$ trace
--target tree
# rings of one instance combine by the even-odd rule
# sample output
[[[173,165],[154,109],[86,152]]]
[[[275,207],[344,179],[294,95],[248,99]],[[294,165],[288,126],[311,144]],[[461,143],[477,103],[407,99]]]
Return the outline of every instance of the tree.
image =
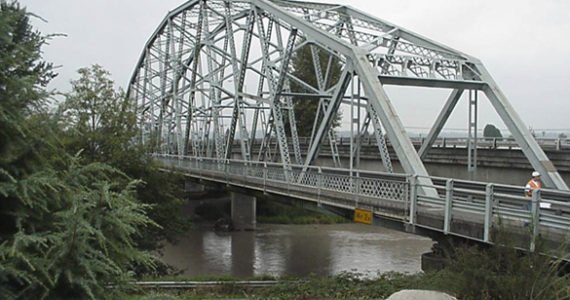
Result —
[[[126,100],[125,95],[121,90],[115,90],[114,83],[110,78],[110,73],[97,64],[89,68],[81,68],[78,72],[80,77],[72,82],[72,91],[66,95],[66,100],[60,107],[61,121],[65,130],[64,134],[69,154],[82,151],[89,162],[104,162],[124,172],[129,176],[144,181],[137,189],[137,198],[143,203],[152,205],[149,215],[161,228],[151,227],[143,229],[143,239],[139,240],[139,245],[147,249],[155,249],[159,246],[159,242],[166,239],[174,240],[176,236],[187,229],[189,222],[181,213],[184,204],[181,185],[182,178],[174,174],[165,177],[159,170],[159,166],[149,154],[151,149],[139,143],[137,137],[138,133],[135,110],[132,104]]]
[[[562,139],[566,139],[567,137],[568,136],[564,133],[560,133],[558,136],[558,138]]]
[[[310,136],[313,128],[314,121],[318,116],[316,115],[319,103],[319,99],[312,97],[297,96],[293,97],[294,109],[297,123],[296,125],[299,136]],[[315,71],[311,49],[311,45],[306,45],[297,50],[291,60],[293,70],[292,74],[314,88],[318,89],[317,77]],[[338,59],[333,58],[328,83],[325,89],[328,89],[338,82],[340,75],[342,71],[342,67]],[[328,64],[330,54],[316,46],[314,46],[318,54],[322,73],[324,79]],[[303,93],[307,92],[303,87],[293,82],[292,87],[292,92]],[[338,113],[333,121],[333,127],[340,126],[341,113]]]
[[[487,124],[484,128],[483,132],[483,136],[486,138],[502,138],[502,135],[499,129],[492,124]]]
[[[82,164],[78,155],[71,156],[64,152],[55,135],[57,131],[56,124],[47,114],[45,86],[54,75],[51,65],[41,59],[41,48],[46,39],[29,25],[29,14],[16,3],[0,0],[0,140],[0,256],[0,294],[3,299],[86,299],[99,299],[112,297],[121,289],[107,289],[107,285],[121,283],[128,279],[133,263],[150,265],[150,257],[136,248],[133,239],[140,228],[153,223],[145,214],[146,206],[138,203],[134,197],[134,190],[138,183],[112,167],[102,164]]]

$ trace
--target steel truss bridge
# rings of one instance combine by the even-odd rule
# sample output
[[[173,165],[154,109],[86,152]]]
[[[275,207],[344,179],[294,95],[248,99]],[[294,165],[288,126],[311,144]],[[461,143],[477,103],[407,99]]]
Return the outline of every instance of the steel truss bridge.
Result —
[[[311,194],[339,191],[351,194],[349,207],[367,206],[376,212],[394,214],[412,225],[422,225],[416,221],[420,213],[438,211],[442,222],[440,231],[453,234],[452,215],[456,210],[464,212],[453,216],[472,220],[470,213],[480,216],[482,232],[472,237],[487,242],[492,219],[512,209],[515,217],[537,222],[536,230],[552,229],[567,230],[570,226],[568,215],[568,187],[482,63],[478,59],[361,11],[344,5],[276,0],[190,0],[169,13],[145,45],[129,84],[127,95],[136,110],[143,142],[152,143],[163,161],[194,175],[212,172],[209,180],[240,183],[240,176],[253,179],[242,185],[252,188],[260,184],[266,188],[272,180],[279,186],[311,188]],[[468,140],[468,169],[474,174],[477,168],[477,109],[481,94],[490,102],[533,167],[541,173],[545,186],[558,196],[545,201],[563,213],[541,213],[540,192],[533,194],[532,214],[508,201],[503,208],[492,185],[473,193],[453,186],[453,181],[431,178],[422,162],[464,93],[469,103]],[[389,85],[450,89],[449,95],[420,149],[416,151],[385,89]],[[294,104],[301,96],[304,101],[315,101],[317,109],[307,150],[301,152]],[[336,145],[337,141],[333,126],[337,112],[342,109],[351,113],[350,164],[342,168]],[[382,174],[359,171],[361,142],[370,130],[373,134],[384,169]],[[309,51],[313,67],[303,71],[312,73],[312,81],[299,77],[291,62],[302,51]],[[324,170],[314,164],[322,146],[330,147],[336,168]],[[405,174],[394,174],[386,144],[389,140]],[[232,148],[234,142],[239,143],[241,158],[233,161]],[[516,196],[508,196],[526,204],[522,191]],[[271,140],[277,140],[277,149],[271,149]],[[387,210],[388,202],[400,207]],[[252,140],[262,140],[255,150]],[[422,201],[434,207],[421,208]],[[472,188],[467,181],[459,185]]]

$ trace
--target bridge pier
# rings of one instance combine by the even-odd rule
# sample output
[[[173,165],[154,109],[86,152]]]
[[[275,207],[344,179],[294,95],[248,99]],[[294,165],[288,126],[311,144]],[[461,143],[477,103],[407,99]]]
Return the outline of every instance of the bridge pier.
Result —
[[[231,217],[233,225],[235,230],[254,230],[256,226],[256,198],[253,196],[246,195],[235,192],[231,192]]]

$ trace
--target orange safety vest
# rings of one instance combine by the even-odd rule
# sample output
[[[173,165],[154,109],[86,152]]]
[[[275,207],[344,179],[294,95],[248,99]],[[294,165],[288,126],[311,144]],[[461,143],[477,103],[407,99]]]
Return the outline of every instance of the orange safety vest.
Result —
[[[531,197],[532,195],[532,190],[542,188],[542,182],[540,181],[535,181],[531,179],[531,180],[528,181],[525,192],[527,197]]]

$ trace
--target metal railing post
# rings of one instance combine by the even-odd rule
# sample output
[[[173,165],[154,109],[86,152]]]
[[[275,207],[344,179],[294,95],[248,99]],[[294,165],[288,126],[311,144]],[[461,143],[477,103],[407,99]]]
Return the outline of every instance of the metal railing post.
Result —
[[[317,184],[317,189],[318,205],[319,207],[322,205],[321,200],[321,191],[323,186],[322,171],[321,167],[318,167]]]
[[[226,181],[226,185],[229,185],[229,174],[231,166],[229,160],[225,160],[224,163],[224,173]]]
[[[263,191],[265,195],[267,192],[267,172],[268,174],[267,166],[267,162],[263,162]]]
[[[409,224],[414,225],[416,224],[416,220],[417,200],[417,175],[413,175],[409,178],[410,186],[410,191],[409,195],[410,199],[410,206],[409,213],[410,211],[409,220]]]
[[[202,180],[203,180],[203,168],[202,170],[203,162],[201,157],[198,159],[197,160],[198,169],[199,175],[199,179]]]
[[[360,184],[360,177],[357,175],[355,178],[354,182],[355,186],[354,185],[355,201],[357,205],[359,202]]]
[[[532,221],[532,233],[530,247],[529,251],[534,252],[536,247],[536,240],[539,234],[540,212],[541,189],[537,189],[532,191],[532,207],[531,211]]]
[[[444,225],[443,232],[444,234],[448,234],[450,230],[452,213],[452,209],[453,187],[453,179],[447,179],[446,184],[446,191],[445,206]]]
[[[494,184],[490,183],[486,185],[485,204],[485,210],[484,229],[484,233],[483,238],[484,242],[489,243],[490,241],[490,234],[492,225],[493,217],[493,213],[494,191]]]

